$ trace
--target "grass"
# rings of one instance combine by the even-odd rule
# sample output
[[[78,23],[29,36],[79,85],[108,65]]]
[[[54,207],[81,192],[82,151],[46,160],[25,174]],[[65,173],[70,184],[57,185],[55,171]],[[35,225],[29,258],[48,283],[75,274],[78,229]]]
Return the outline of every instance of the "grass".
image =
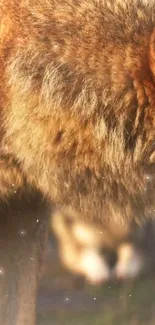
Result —
[[[93,288],[88,286],[84,289],[76,290],[67,285],[67,280],[63,288],[58,288],[58,295],[56,289],[53,293],[51,289],[47,290],[49,294],[49,307],[47,308],[38,310],[38,317],[37,324],[40,325],[112,325],[155,325],[155,278],[153,275],[149,275],[133,282],[127,283],[123,285],[116,283],[103,286],[99,288]],[[53,305],[56,295],[58,298],[57,303]],[[62,297],[70,297],[65,301]],[[64,276],[59,274],[59,278]],[[70,276],[68,281],[71,281]],[[52,277],[53,281],[54,281],[54,277]],[[46,278],[46,284],[48,282]]]

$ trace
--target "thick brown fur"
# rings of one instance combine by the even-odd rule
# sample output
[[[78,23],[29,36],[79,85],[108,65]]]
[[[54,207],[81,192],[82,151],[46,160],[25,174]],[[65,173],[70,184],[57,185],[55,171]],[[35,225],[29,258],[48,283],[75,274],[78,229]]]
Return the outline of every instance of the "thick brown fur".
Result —
[[[1,201],[8,199],[13,192],[11,184],[18,190],[22,189],[23,184],[39,189],[50,201],[52,205],[71,208],[83,219],[88,221],[93,220],[102,224],[142,220],[154,214],[155,206],[155,96],[155,3],[149,4],[139,0],[76,0],[1,0],[0,5],[0,148],[2,159],[0,174],[0,195]],[[2,323],[9,324],[9,318]],[[28,325],[34,324],[32,319]],[[20,325],[27,324],[24,320]]]

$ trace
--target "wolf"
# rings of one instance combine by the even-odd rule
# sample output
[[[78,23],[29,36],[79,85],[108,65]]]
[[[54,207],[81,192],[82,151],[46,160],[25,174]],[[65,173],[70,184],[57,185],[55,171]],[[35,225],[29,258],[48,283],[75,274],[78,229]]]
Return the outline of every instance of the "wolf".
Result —
[[[121,223],[126,224],[134,222],[141,224],[145,220],[154,216],[155,208],[155,1],[139,0],[0,0],[0,200],[1,204],[0,223],[0,274],[1,278],[0,293],[0,324],[9,325],[35,325],[35,304],[39,275],[43,259],[49,216],[54,209],[69,211],[78,215],[79,222],[84,221],[90,225],[93,221],[101,230]],[[34,213],[25,213],[34,205]],[[43,211],[40,206],[42,200],[46,201]],[[21,207],[22,201],[22,214],[18,213],[18,203]],[[42,217],[38,217],[38,212],[42,212]]]

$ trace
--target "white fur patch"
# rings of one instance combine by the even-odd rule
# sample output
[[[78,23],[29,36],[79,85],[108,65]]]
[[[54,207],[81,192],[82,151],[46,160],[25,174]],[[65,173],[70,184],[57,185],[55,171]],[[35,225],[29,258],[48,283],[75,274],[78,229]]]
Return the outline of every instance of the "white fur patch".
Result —
[[[117,263],[114,271],[116,276],[119,278],[133,278],[137,276],[139,274],[143,267],[143,262],[142,258],[137,250],[130,244],[125,244],[121,246],[120,247],[118,251],[118,261]]]
[[[99,254],[96,250],[90,249],[86,249],[82,252],[81,257],[79,262],[79,266],[82,271],[83,275],[84,274],[88,281],[94,284],[99,283],[103,281],[107,281],[109,279],[110,275],[110,270],[108,265],[104,259]]]

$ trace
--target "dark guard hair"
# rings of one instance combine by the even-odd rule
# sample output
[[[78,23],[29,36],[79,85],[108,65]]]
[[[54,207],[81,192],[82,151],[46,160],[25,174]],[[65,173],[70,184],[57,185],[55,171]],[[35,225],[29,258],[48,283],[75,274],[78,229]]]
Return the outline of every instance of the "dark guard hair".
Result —
[[[50,201],[52,206],[57,205],[72,209],[79,214],[79,218],[104,223],[141,221],[154,214],[155,206],[155,3],[149,4],[141,0],[10,0],[1,0],[0,5],[0,152],[0,200],[9,200],[15,189],[20,191],[27,183],[29,187],[38,188]],[[15,322],[10,319],[7,323],[5,319],[0,320],[2,324],[34,324],[32,320]]]
[[[1,146],[4,156],[7,145],[7,155],[17,161],[22,175],[49,196],[52,202],[67,206],[71,206],[88,219],[96,218],[101,220],[114,219],[128,219],[135,218],[139,220],[146,215],[152,214],[155,208],[154,191],[155,182],[154,178],[155,140],[154,118],[155,104],[155,34],[154,30],[155,20],[155,11],[153,5],[147,6],[140,1],[115,1],[86,1],[58,0],[10,1],[4,0],[0,6],[1,26],[1,43],[0,47],[1,61]],[[3,176],[3,168],[0,174],[0,183]],[[8,181],[12,182],[11,169]]]

